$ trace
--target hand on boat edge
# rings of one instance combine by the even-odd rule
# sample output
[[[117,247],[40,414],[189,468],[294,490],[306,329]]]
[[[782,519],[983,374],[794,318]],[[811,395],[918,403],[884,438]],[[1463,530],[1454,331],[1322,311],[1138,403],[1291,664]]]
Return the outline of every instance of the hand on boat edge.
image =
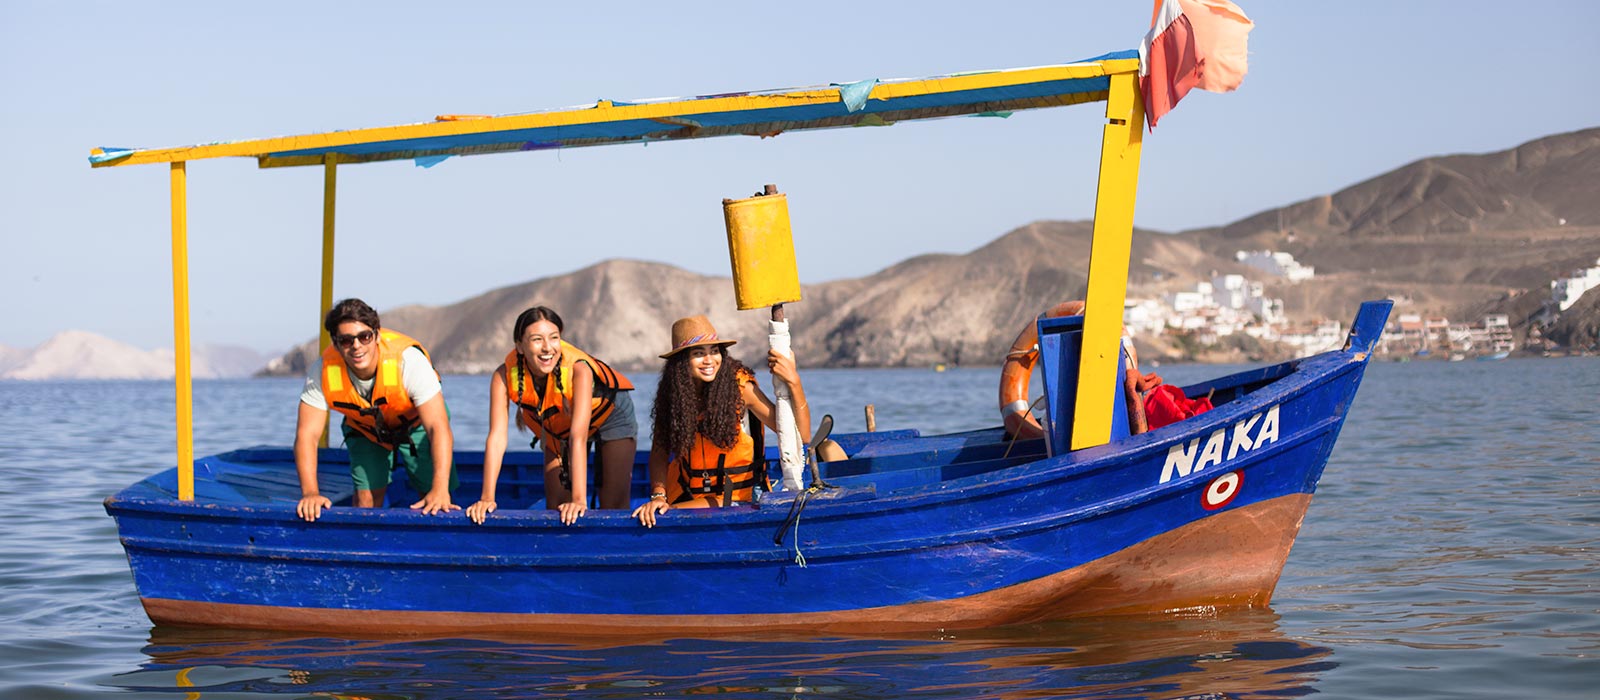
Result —
[[[496,501],[480,500],[466,509],[466,515],[474,522],[481,525],[485,520],[488,514],[493,513],[497,507]]]
[[[457,510],[461,510],[461,507],[452,503],[448,491],[439,492],[431,491],[420,500],[409,507],[414,510],[421,509],[423,514],[430,515]]]
[[[297,505],[297,515],[308,522],[314,522],[320,515],[322,508],[331,508],[332,504],[329,499],[318,494],[301,497]]]
[[[650,528],[655,525],[657,514],[663,514],[669,510],[670,506],[665,499],[652,499],[634,510],[632,516],[638,519],[643,526]]]
[[[576,500],[560,504],[558,510],[561,520],[564,525],[571,525],[581,516],[587,511],[586,504],[581,500]]]

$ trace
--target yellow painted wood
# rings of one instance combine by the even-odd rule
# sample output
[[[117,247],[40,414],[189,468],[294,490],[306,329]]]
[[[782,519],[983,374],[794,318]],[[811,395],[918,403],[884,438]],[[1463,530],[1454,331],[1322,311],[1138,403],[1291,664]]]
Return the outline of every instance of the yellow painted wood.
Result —
[[[630,120],[691,120],[697,114],[830,103],[840,101],[839,87],[826,87],[716,98],[676,100],[634,105],[617,105],[605,100],[590,107],[471,119],[455,119],[403,125],[170,148],[136,150],[125,157],[93,164],[93,168],[229,157],[256,157],[264,168],[323,164],[322,156],[274,158],[269,154],[306,149],[330,148],[404,140]],[[1070,79],[1136,74],[1139,65],[1136,58],[1096,62],[1004,70],[882,84],[873,89],[870,99],[888,99]],[[350,163],[434,155],[468,155],[515,150],[507,145],[428,151],[401,151],[372,155],[341,154],[339,162]],[[1035,99],[1011,109],[1054,106],[1106,99],[1105,93],[1080,93]],[[684,137],[725,135],[730,132],[685,127]],[[949,115],[929,112],[897,116],[894,120],[941,117]],[[856,126],[857,116],[815,126]]]
[[[724,200],[723,204],[737,308],[747,310],[800,301],[801,293],[786,194],[779,193],[736,200]]]
[[[324,161],[324,191],[322,257],[320,306],[317,315],[319,331],[319,353],[326,350],[331,343],[331,338],[321,322],[333,303],[334,250],[337,171],[338,157],[329,155]],[[319,447],[324,448],[328,447],[329,435],[328,423],[331,419],[331,411],[325,421],[325,426],[319,441]]]
[[[1115,392],[1121,391],[1122,379],[1117,372],[1127,280],[1144,121],[1144,108],[1135,73],[1113,75],[1106,110],[1108,124],[1104,127],[1084,323],[1083,340],[1071,438],[1071,450],[1106,444],[1110,439]]]
[[[187,246],[186,188],[186,163],[179,161],[170,165],[172,230],[171,235],[174,314],[176,425],[178,461],[178,496],[180,501],[190,501],[194,499],[193,415]]]

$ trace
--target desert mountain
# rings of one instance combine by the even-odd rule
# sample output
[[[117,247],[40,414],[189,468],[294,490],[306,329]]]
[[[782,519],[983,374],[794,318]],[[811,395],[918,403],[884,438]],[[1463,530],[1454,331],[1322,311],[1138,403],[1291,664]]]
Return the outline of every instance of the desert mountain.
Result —
[[[1269,296],[1283,297],[1290,316],[1341,318],[1363,298],[1396,297],[1404,310],[1463,317],[1487,301],[1528,293],[1545,294],[1551,280],[1593,263],[1600,251],[1600,199],[1593,196],[1600,184],[1600,132],[1599,128],[1542,138],[1496,154],[1443,156],[1418,161],[1335,193],[1263,212],[1223,226],[1177,234],[1211,255],[1227,258],[1237,250],[1267,249],[1287,252],[1317,269],[1316,279],[1297,285],[1267,283]]]
[[[1214,272],[1236,272],[1264,282],[1269,296],[1283,298],[1291,319],[1347,318],[1362,299],[1396,297],[1400,310],[1470,318],[1488,309],[1511,310],[1514,324],[1526,324],[1553,279],[1600,258],[1600,199],[1592,195],[1600,181],[1600,128],[1543,138],[1504,152],[1425,159],[1337,192],[1257,214],[1221,227],[1168,234],[1135,230],[1130,267],[1130,297],[1154,297],[1208,280]],[[1047,221],[1024,225],[969,253],[916,256],[866,277],[804,286],[804,301],[786,307],[795,330],[794,348],[807,366],[915,366],[935,363],[996,364],[1022,326],[1050,305],[1085,293],[1091,223]],[[648,262],[609,260],[570,274],[509,286],[444,307],[413,306],[383,311],[384,324],[408,332],[429,346],[441,370],[481,374],[492,369],[510,348],[511,323],[522,308],[541,303],[562,312],[571,342],[622,367],[658,367],[671,319],[700,312],[710,317],[724,335],[745,341],[735,353],[753,363],[765,347],[765,311],[736,312],[730,280]],[[1315,278],[1295,285],[1236,264],[1236,250],[1284,250],[1318,271]],[[302,373],[313,350],[310,342],[269,364],[268,373]]]
[[[1081,222],[1039,222],[1011,232],[966,255],[926,255],[909,259],[868,277],[803,286],[804,301],[786,306],[796,352],[810,366],[918,366],[939,362],[993,364],[1027,321],[1058,300],[1081,297],[1085,291],[1090,224]],[[503,288],[445,307],[410,306],[381,312],[383,323],[411,335],[428,346],[438,366],[446,372],[486,373],[502,361],[510,347],[513,318],[526,307],[541,303],[562,313],[569,341],[622,368],[655,368],[668,344],[669,323],[678,316],[707,314],[723,336],[745,341],[734,354],[754,363],[765,350],[768,312],[735,310],[731,278],[702,276],[663,264],[624,260],[609,260],[573,273]],[[1131,266],[1134,279],[1172,281],[1200,253],[1191,243],[1139,230],[1134,236],[1141,255]],[[303,373],[314,347],[308,342],[266,367],[272,374]],[[1191,286],[1200,276],[1183,275]]]
[[[171,349],[144,350],[95,334],[82,331],[65,331],[54,336],[33,350],[5,349],[0,354],[0,379],[40,380],[53,379],[166,379],[174,376],[174,355]],[[208,346],[193,349],[192,376],[196,378],[248,377],[264,365],[264,357],[251,350],[237,347]]]

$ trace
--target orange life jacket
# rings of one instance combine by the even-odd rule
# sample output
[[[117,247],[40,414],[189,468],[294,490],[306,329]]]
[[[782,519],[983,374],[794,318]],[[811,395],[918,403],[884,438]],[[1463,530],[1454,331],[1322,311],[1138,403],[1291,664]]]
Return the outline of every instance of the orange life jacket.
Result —
[[[402,381],[400,365],[402,351],[414,346],[427,357],[428,353],[417,341],[403,334],[387,329],[380,329],[377,340],[379,357],[370,399],[361,396],[339,350],[333,344],[324,350],[321,389],[330,408],[344,415],[344,423],[375,443],[391,450],[409,441],[409,434],[419,422],[418,411],[406,391]]]
[[[558,454],[563,454],[564,443],[570,436],[573,405],[573,369],[577,362],[587,362],[594,377],[589,432],[592,437],[610,416],[615,406],[614,398],[617,391],[631,390],[635,388],[627,378],[604,363],[562,340],[560,344],[560,359],[556,368],[541,381],[534,378],[525,359],[514,348],[504,359],[509,399],[518,406],[525,423],[533,428],[538,436]]]
[[[758,432],[755,438],[751,433],[765,429],[752,415],[746,428],[742,430],[732,445],[726,448],[719,447],[700,433],[696,433],[694,442],[687,455],[678,455],[669,463],[666,487],[668,503],[679,503],[706,496],[716,497],[724,506],[734,502],[754,502],[754,486],[765,481],[765,461],[755,459],[757,451],[764,452],[764,448],[757,447],[764,435]],[[753,374],[741,372],[737,378],[741,387],[755,378]]]

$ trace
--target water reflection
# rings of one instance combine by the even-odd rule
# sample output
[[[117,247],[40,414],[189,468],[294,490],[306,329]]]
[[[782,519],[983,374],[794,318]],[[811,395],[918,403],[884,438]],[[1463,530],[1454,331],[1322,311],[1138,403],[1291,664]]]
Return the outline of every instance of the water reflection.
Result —
[[[1313,694],[1321,673],[1335,667],[1329,649],[1289,638],[1279,631],[1277,615],[1269,611],[1247,611],[1210,617],[1113,618],[921,637],[851,638],[748,637],[735,639],[647,639],[624,642],[545,642],[511,638],[367,640],[291,637],[221,630],[154,629],[144,650],[149,659],[139,670],[104,680],[110,687],[150,693],[179,692],[193,697],[316,696],[377,698],[510,697],[636,698],[713,694],[738,697],[889,697],[980,698],[1103,697],[1107,698],[1280,697]]]

